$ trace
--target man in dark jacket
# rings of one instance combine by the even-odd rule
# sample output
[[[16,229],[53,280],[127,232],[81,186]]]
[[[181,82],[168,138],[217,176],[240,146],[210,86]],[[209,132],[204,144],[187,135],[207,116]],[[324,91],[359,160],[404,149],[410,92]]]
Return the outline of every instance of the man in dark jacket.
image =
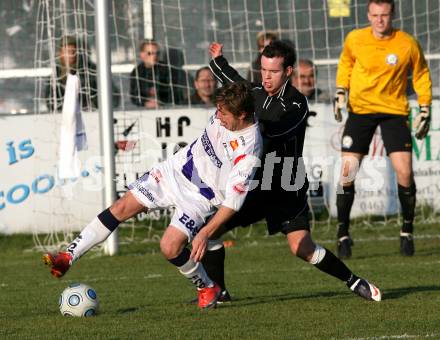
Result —
[[[172,98],[170,80],[170,71],[168,67],[159,63],[159,46],[157,42],[153,40],[146,40],[141,43],[139,55],[141,61],[133,70],[130,75],[130,98],[132,103],[137,106],[141,106],[150,109],[154,109],[160,106],[172,103]]]
[[[215,103],[214,96],[215,90],[217,86],[217,81],[211,71],[209,67],[205,66],[197,70],[195,76],[194,85],[195,91],[190,98],[191,105],[201,105],[209,107],[215,106],[214,101]]]
[[[47,100],[47,106],[49,111],[61,111],[63,106],[65,89],[67,77],[69,73],[79,75],[81,86],[80,90],[81,98],[81,107],[85,110],[89,110],[98,108],[97,86],[96,73],[96,65],[90,59],[87,53],[81,51],[86,51],[87,47],[84,41],[78,41],[74,36],[64,36],[61,41],[58,53],[58,62],[56,66],[56,72],[55,77],[51,77],[47,82],[45,90],[45,96]],[[116,86],[112,85],[113,91],[113,107],[118,107],[120,99],[120,93]]]

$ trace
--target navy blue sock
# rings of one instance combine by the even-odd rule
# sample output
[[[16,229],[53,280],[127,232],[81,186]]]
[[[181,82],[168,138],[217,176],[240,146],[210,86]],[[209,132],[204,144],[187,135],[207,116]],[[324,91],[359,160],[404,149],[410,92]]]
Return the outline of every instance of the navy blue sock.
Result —
[[[118,227],[121,222],[117,220],[115,216],[110,212],[110,208],[107,208],[107,209],[103,211],[97,216],[98,218],[104,226],[112,232]]]

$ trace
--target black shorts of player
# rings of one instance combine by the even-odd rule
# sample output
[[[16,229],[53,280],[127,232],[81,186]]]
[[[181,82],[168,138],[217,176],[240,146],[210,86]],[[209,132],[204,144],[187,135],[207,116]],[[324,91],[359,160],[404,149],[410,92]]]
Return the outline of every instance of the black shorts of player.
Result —
[[[359,114],[349,113],[345,126],[341,142],[341,151],[346,152],[360,153],[364,155],[368,154],[370,143],[377,127],[380,126],[382,139],[384,143],[385,148],[388,156],[391,152],[403,151],[412,152],[412,139],[407,115],[385,114],[381,113],[367,114]]]
[[[310,231],[309,216],[309,210],[307,197],[307,192],[308,186],[304,186],[304,188],[298,191],[274,191],[256,190],[249,192],[242,207],[225,225],[226,230],[231,230],[239,226],[246,227],[263,219],[266,219],[268,231],[271,235],[280,232],[287,234],[294,231],[305,230]]]

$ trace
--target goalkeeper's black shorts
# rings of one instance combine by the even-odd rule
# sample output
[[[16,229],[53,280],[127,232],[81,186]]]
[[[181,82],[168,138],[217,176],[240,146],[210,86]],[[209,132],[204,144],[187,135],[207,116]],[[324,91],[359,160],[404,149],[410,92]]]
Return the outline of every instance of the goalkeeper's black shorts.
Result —
[[[266,219],[269,234],[274,234],[280,232],[287,234],[293,231],[302,230],[310,230],[309,217],[308,197],[307,193],[308,187],[306,183],[303,188],[297,191],[289,191],[279,190],[268,191],[257,189],[249,192],[241,209],[227,222],[225,226],[227,230],[231,230],[239,226],[246,227],[263,219]]]
[[[345,126],[341,141],[341,151],[357,153],[365,155],[369,153],[370,144],[376,130],[377,126],[380,126],[382,139],[387,155],[393,152],[401,151],[412,152],[412,139],[409,124],[408,115],[386,114],[381,113],[367,114],[359,114],[349,113]],[[376,150],[379,154],[382,150]],[[381,143],[378,148],[382,148]]]

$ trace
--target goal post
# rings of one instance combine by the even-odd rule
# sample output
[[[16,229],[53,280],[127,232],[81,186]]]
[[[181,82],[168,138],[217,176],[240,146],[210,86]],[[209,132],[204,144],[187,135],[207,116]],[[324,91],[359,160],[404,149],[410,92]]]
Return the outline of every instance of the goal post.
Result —
[[[103,157],[104,175],[104,208],[108,207],[116,201],[117,196],[116,194],[114,148],[114,128],[113,120],[111,66],[109,40],[109,12],[107,0],[95,0],[95,19],[96,39],[97,61],[98,95],[100,122],[101,152]],[[115,255],[118,250],[118,231],[116,228],[108,238],[104,246],[105,253],[109,255]]]

